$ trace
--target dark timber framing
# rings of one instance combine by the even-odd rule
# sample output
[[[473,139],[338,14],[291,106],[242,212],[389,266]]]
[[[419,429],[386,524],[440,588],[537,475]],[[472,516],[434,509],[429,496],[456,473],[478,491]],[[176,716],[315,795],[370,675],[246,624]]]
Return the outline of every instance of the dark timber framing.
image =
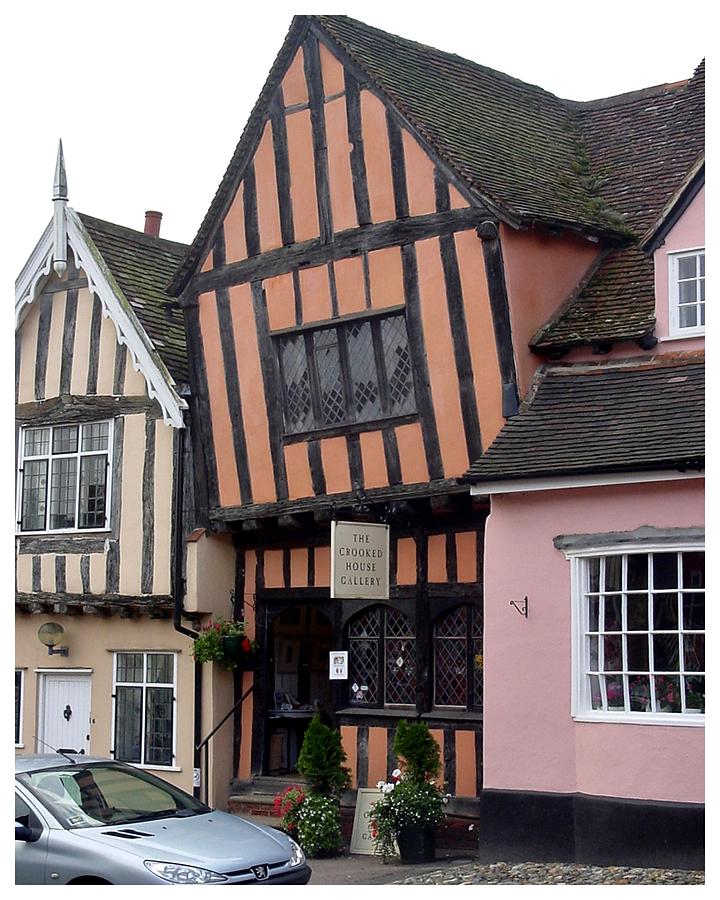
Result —
[[[106,556],[106,590],[110,595],[119,593],[120,569],[120,546],[119,535],[121,515],[122,481],[123,448],[124,440],[124,420],[121,416],[114,422],[114,441],[112,463],[112,492],[110,514],[110,525],[112,536],[108,541],[108,548]]]
[[[246,247],[249,258],[256,256],[260,253],[260,243],[257,206],[257,200],[255,170],[252,159],[247,166],[243,183],[243,200]],[[219,266],[214,255],[213,260],[215,269]],[[217,246],[220,230],[219,228],[215,246]],[[225,264],[224,254],[221,265]]]
[[[407,187],[405,158],[403,145],[402,130],[390,108],[386,106],[386,119],[391,165],[391,170],[396,218],[405,219],[409,214],[409,205]]]
[[[517,414],[519,407],[519,400],[512,339],[508,299],[504,273],[504,266],[497,224],[492,221],[485,221],[478,227],[477,234],[481,239],[499,363],[503,388],[502,406],[504,416],[509,417]]]
[[[282,441],[283,424],[282,393],[274,349],[270,335],[266,298],[261,282],[254,282],[251,287],[258,342],[258,347],[267,408],[270,445],[277,500],[284,500],[288,498],[288,485]]]
[[[45,386],[49,345],[49,337],[52,315],[52,294],[42,294],[38,300],[39,316],[36,349],[34,390],[36,398],[42,400],[45,396]]]
[[[270,106],[270,118],[272,130],[274,156],[282,241],[285,246],[294,243],[294,224],[290,188],[290,179],[289,158],[287,140],[287,131],[282,88],[279,84],[274,94]]]
[[[348,133],[348,138],[351,145],[350,162],[357,219],[359,226],[370,224],[371,219],[361,122],[360,96],[358,82],[344,66],[344,76]]]
[[[71,390],[72,366],[78,302],[78,289],[68,289],[64,314],[62,346],[61,357],[60,388],[60,395],[69,394]],[[119,390],[115,390],[116,395],[121,392]],[[121,347],[122,351],[125,352],[125,348]]]
[[[100,341],[102,320],[102,302],[96,293],[93,297],[93,303],[90,332],[90,341],[86,391],[87,395],[95,395],[97,392],[97,387],[99,360]]]
[[[333,240],[333,227],[328,168],[326,131],[324,113],[324,94],[317,37],[309,32],[303,43],[303,57],[306,80],[308,88],[314,157],[316,190],[320,233],[320,239],[324,244]]]

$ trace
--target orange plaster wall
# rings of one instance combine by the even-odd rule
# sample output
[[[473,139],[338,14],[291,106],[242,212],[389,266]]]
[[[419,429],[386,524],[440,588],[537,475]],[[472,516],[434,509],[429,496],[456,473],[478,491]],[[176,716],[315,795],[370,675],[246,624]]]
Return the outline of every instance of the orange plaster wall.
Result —
[[[455,357],[450,327],[445,284],[440,254],[439,239],[434,238],[416,243],[421,312],[425,345],[441,454],[446,477],[459,476],[467,470],[469,463],[460,406],[457,370],[452,362]]]
[[[476,582],[477,578],[477,535],[473,532],[462,532],[455,535],[456,545],[457,573],[457,582]]]
[[[357,726],[340,725],[342,746],[346,753],[347,757],[346,764],[350,770],[351,780],[351,789],[357,789]]]
[[[583,277],[598,252],[598,245],[574,236],[553,236],[538,230],[521,233],[501,224],[500,234],[509,302],[511,323],[521,398],[527,391],[540,359],[528,349],[528,343],[540,326],[544,324],[567,298]]]
[[[345,88],[344,81],[344,70],[342,65],[338,59],[334,56],[321,41],[319,44],[319,50],[322,78],[324,89],[324,94],[326,98],[331,95],[343,92]]]
[[[382,432],[378,431],[363,432],[359,436],[364,477],[365,488],[385,487],[389,484],[386,466]]]
[[[368,729],[368,787],[374,787],[379,780],[386,781],[388,774],[386,770],[387,766],[387,729],[383,727],[378,727],[370,726]]]
[[[365,289],[362,259],[358,255],[337,260],[334,264],[335,279],[339,314],[343,316],[353,312],[363,311],[366,307],[365,302]]]
[[[244,183],[241,182],[224,221],[224,229],[226,260],[229,263],[247,258],[247,250],[245,228],[243,200],[244,192]]]
[[[351,485],[346,438],[342,437],[328,438],[320,441],[321,454],[326,485],[326,494],[338,493],[350,491]]]
[[[251,753],[252,741],[249,737],[252,735],[253,713],[253,701],[252,692],[248,692],[253,680],[253,672],[244,672],[242,676],[242,689],[245,696],[245,700],[242,705],[242,733],[247,738],[241,741],[239,765],[238,766],[238,778],[248,778],[251,774]]]
[[[442,583],[447,582],[446,538],[444,534],[438,535],[430,535],[428,538],[428,581],[438,583]]]
[[[416,557],[416,548],[414,538],[399,538],[397,542],[397,574],[396,581],[398,585],[415,584],[417,580]]]
[[[476,795],[476,758],[474,733],[470,731],[455,731],[456,774],[455,795],[460,796],[472,797]]]
[[[284,587],[283,563],[283,550],[265,550],[264,555],[264,575],[266,588],[280,588]]]
[[[292,548],[290,555],[290,567],[291,587],[308,587],[308,548]]]
[[[261,252],[282,246],[278,195],[271,123],[268,121],[265,126],[257,149],[254,158],[256,181],[258,222]]]
[[[244,283],[230,288],[229,292],[244,425],[246,437],[247,454],[250,472],[253,502],[272,502],[277,499],[270,447],[268,416],[262,387],[263,382],[258,347],[255,337],[256,328],[250,284]]]
[[[298,242],[317,237],[319,232],[311,122],[309,109],[286,115],[287,136],[290,176],[290,189],[293,211],[295,238]]]
[[[474,377],[475,392],[480,424],[482,447],[486,450],[505,422],[502,412],[502,385],[481,242],[474,230],[454,234],[457,255]]]
[[[348,140],[347,127],[346,102],[343,96],[325,104],[324,108],[327,140],[327,153],[329,184],[334,231],[338,232],[358,226],[352,181],[352,175],[350,163],[350,153],[352,146]]]
[[[362,90],[360,96],[362,129],[371,216],[373,222],[387,221],[395,218],[394,198],[392,181],[390,156],[385,108],[381,101],[368,91]]]
[[[308,91],[304,71],[304,57],[302,47],[299,48],[288,69],[282,82],[282,87],[284,102],[286,106],[291,106],[297,104],[308,102]]]
[[[295,499],[313,496],[314,494],[307,451],[307,445],[302,443],[284,445],[284,451],[289,499]]]
[[[449,190],[450,204],[452,209],[468,208],[469,203],[452,184],[449,184]]]
[[[398,426],[395,430],[403,484],[415,484],[429,481],[429,476],[420,423],[413,423],[408,425]]]
[[[436,203],[434,177],[434,164],[417,142],[406,130],[402,128],[402,136],[405,159],[409,212],[411,216],[425,215],[436,212]]]
[[[315,547],[315,559],[314,574],[315,586],[322,587],[329,586],[330,582],[330,546]]]
[[[266,296],[269,324],[271,330],[290,327],[296,325],[295,314],[295,300],[292,273],[286,273],[266,279],[263,284]]]
[[[389,306],[404,305],[405,301],[401,253],[400,247],[391,247],[372,251],[368,255],[368,263],[370,284],[371,304],[372,308],[384,308]]]
[[[228,407],[223,360],[219,331],[216,302],[214,293],[205,293],[198,296],[199,312],[199,320],[203,343],[208,384],[213,438],[217,465],[220,506],[232,506],[240,504],[240,493],[232,435],[232,425]]]
[[[332,307],[328,269],[326,265],[299,270],[302,304],[302,317],[303,323],[307,323],[332,318]]]
[[[200,271],[203,272],[211,271],[214,265],[213,260],[213,252],[214,251],[210,250],[207,255],[201,267]]]

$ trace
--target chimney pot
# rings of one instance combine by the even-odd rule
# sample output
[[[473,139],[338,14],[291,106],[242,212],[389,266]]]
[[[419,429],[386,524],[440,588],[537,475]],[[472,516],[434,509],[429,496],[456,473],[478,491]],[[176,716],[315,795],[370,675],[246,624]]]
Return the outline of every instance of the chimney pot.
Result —
[[[150,210],[145,212],[145,222],[144,233],[157,237],[159,236],[162,217],[163,216],[162,212]]]

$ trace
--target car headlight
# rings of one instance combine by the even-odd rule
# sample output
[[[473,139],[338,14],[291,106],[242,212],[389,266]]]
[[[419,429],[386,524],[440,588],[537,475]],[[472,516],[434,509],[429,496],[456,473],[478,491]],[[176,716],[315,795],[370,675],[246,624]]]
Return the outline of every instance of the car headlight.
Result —
[[[227,881],[226,877],[213,871],[198,867],[166,862],[150,860],[145,860],[144,865],[151,872],[157,876],[173,884],[213,884]]]
[[[289,839],[291,849],[290,866],[295,867],[305,862],[305,856],[301,848],[293,839]]]

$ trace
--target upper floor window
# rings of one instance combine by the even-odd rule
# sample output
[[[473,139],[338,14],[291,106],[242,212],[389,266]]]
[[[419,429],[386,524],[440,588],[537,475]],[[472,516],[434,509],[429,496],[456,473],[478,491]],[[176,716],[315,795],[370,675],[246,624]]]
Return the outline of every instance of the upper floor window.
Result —
[[[575,715],[604,720],[675,722],[701,721],[705,708],[705,597],[704,552],[698,550],[667,551],[657,552],[620,553],[576,558],[576,582]]]
[[[297,434],[351,424],[361,424],[416,413],[416,407],[410,354],[404,314],[395,312],[361,319],[354,319],[297,330],[277,336],[276,344],[282,383],[285,430],[287,434]]]
[[[111,449],[112,421],[85,424],[27,427],[21,430],[18,495],[19,499],[18,528],[24,532],[62,531],[103,529],[108,527],[109,505],[108,487]]]
[[[669,261],[670,334],[676,336],[703,334],[705,325],[705,254],[703,249],[670,254]]]

